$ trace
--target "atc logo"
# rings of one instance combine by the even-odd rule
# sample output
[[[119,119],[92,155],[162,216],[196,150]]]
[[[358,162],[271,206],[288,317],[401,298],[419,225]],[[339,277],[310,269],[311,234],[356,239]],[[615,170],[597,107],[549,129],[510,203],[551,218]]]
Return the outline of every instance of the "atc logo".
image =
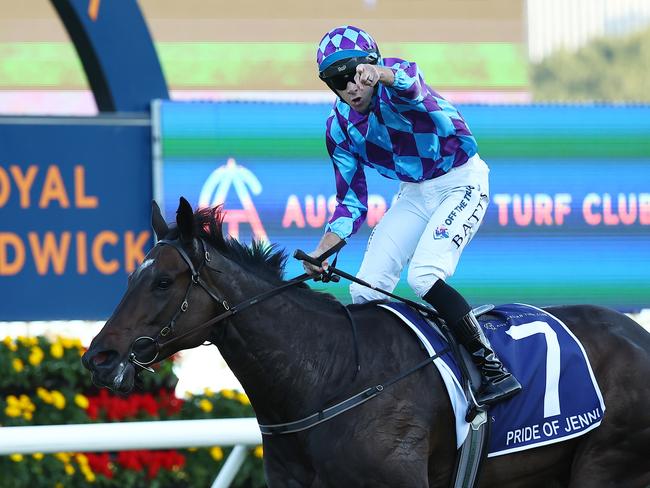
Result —
[[[231,236],[239,240],[239,224],[245,223],[250,225],[254,239],[269,243],[269,240],[253,201],[251,194],[258,195],[262,192],[262,186],[256,176],[248,169],[236,163],[235,159],[231,158],[225,164],[215,170],[206,180],[201,190],[199,198],[199,206],[203,207],[223,205],[232,186],[243,208],[239,209],[228,208],[224,220],[227,225],[227,232]]]
[[[434,239],[438,240],[441,239],[445,239],[450,237],[449,235],[448,228],[444,226],[440,226],[435,229],[434,234]]]

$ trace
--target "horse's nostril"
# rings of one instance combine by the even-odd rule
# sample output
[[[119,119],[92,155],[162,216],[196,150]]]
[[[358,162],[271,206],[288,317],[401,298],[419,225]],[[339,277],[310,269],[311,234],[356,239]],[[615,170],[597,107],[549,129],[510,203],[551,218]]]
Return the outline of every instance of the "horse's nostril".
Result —
[[[93,355],[90,359],[92,366],[96,368],[105,367],[110,367],[115,361],[118,356],[117,351],[108,350],[104,350],[106,351],[101,351]]]
[[[105,362],[108,358],[108,353],[106,352],[100,352],[93,357],[92,360],[93,365],[98,366]]]

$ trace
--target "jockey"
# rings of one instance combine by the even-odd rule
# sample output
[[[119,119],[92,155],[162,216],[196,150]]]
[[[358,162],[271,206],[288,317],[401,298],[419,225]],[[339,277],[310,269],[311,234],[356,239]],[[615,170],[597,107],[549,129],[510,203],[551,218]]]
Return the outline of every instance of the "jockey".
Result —
[[[326,144],[334,169],[338,204],[316,249],[310,254],[316,257],[357,231],[365,219],[367,212],[367,191],[364,168],[372,168],[383,176],[400,182],[398,197],[371,234],[358,277],[381,289],[393,291],[400,278],[403,267],[409,263],[408,282],[416,294],[437,310],[461,344],[465,346],[481,373],[482,383],[476,398],[478,404],[490,404],[516,394],[522,386],[506,369],[490,345],[468,303],[447,281],[453,274],[461,254],[480,226],[489,201],[488,166],[478,155],[476,141],[458,110],[427,85],[416,64],[396,58],[382,58],[375,40],[367,32],[352,26],[341,26],[331,30],[322,38],[317,51],[318,75],[338,97],[326,122]],[[353,304],[386,298],[372,289],[353,283],[350,288]],[[324,270],[304,262],[305,270],[313,275]]]

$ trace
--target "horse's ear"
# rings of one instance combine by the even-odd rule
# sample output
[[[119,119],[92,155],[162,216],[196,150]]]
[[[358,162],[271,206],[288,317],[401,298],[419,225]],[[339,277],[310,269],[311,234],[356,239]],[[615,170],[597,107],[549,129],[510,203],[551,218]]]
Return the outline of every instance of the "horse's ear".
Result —
[[[155,200],[152,200],[152,220],[151,224],[158,241],[165,237],[169,230],[168,226],[163,217],[160,209],[158,205]]]
[[[183,197],[181,197],[179,203],[176,219],[177,225],[180,235],[180,239],[185,242],[190,242],[193,238],[194,217],[192,208],[188,201]]]

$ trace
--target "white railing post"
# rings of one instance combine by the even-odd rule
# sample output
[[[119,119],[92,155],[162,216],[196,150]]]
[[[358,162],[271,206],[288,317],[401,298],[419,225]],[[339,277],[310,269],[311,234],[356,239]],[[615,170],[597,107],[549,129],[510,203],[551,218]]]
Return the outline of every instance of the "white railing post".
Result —
[[[213,484],[212,484],[211,488],[228,488],[234,479],[245,460],[247,450],[245,445],[236,445],[226,460]]]

